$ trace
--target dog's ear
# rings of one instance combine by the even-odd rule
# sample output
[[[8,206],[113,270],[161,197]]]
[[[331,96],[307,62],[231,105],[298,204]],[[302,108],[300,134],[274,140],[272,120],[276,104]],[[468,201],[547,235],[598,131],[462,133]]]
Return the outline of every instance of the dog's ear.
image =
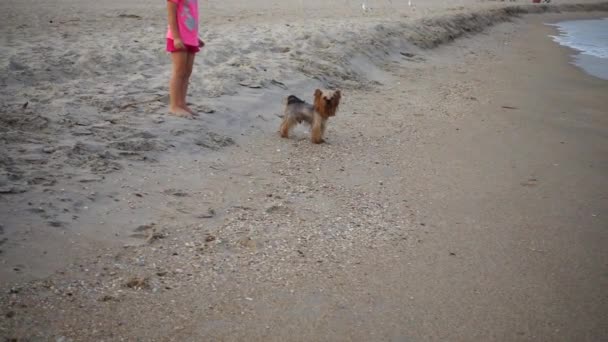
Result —
[[[315,98],[317,98],[321,97],[323,93],[321,89],[316,89],[314,95]]]
[[[338,102],[341,98],[341,90],[336,90],[334,94],[334,97]]]
[[[340,104],[341,98],[341,92],[340,90],[336,90],[333,95],[331,102],[334,108],[337,109],[337,108]]]

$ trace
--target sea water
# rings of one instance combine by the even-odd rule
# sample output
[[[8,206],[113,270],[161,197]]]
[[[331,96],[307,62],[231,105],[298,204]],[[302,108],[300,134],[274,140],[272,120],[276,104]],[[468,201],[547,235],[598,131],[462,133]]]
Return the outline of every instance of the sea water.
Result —
[[[562,45],[573,49],[579,52],[574,57],[573,63],[588,73],[602,79],[608,80],[608,17],[601,19],[577,20],[559,22],[552,25],[556,27],[559,33],[557,36],[552,36],[553,40]]]

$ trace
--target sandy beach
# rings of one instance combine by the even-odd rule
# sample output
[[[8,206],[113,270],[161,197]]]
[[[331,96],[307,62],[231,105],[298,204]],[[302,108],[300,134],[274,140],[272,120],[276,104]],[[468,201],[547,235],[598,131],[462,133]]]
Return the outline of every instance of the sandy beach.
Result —
[[[572,52],[550,40],[556,29],[545,24],[566,19],[608,17],[608,3],[589,1],[552,1],[550,6],[516,2],[484,1],[367,1],[363,12],[360,1],[202,1],[203,37],[208,44],[197,60],[189,99],[201,117],[192,121],[166,116],[169,58],[164,51],[165,9],[156,1],[21,1],[0,4],[0,308],[0,337],[10,341],[598,341],[607,339],[608,191],[608,83],[572,66]],[[312,145],[303,126],[287,141],[277,135],[283,97],[292,93],[309,100],[316,87],[342,88],[344,99],[337,117],[330,121],[326,145]]]

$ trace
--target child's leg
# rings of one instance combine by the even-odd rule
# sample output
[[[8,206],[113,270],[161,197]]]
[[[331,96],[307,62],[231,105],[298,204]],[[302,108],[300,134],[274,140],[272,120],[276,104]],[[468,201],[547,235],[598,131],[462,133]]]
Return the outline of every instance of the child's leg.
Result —
[[[183,88],[184,80],[187,75],[187,65],[188,53],[179,51],[171,54],[173,66],[172,75],[170,83],[170,105],[169,112],[174,115],[182,117],[191,117],[191,114],[183,107],[182,102],[185,97],[183,93],[184,89]]]
[[[187,97],[190,78],[192,73],[195,57],[195,53],[187,53],[186,68],[186,74],[183,82],[182,88],[183,90],[181,102],[183,108],[193,115],[198,115],[188,107],[186,97]]]

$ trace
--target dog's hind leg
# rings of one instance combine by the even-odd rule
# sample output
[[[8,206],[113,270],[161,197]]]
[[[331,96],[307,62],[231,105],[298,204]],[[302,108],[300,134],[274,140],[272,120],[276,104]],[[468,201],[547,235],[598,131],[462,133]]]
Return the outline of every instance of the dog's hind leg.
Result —
[[[297,123],[297,122],[293,117],[292,115],[286,114],[285,114],[279,130],[282,138],[289,138],[289,134],[291,130]]]

